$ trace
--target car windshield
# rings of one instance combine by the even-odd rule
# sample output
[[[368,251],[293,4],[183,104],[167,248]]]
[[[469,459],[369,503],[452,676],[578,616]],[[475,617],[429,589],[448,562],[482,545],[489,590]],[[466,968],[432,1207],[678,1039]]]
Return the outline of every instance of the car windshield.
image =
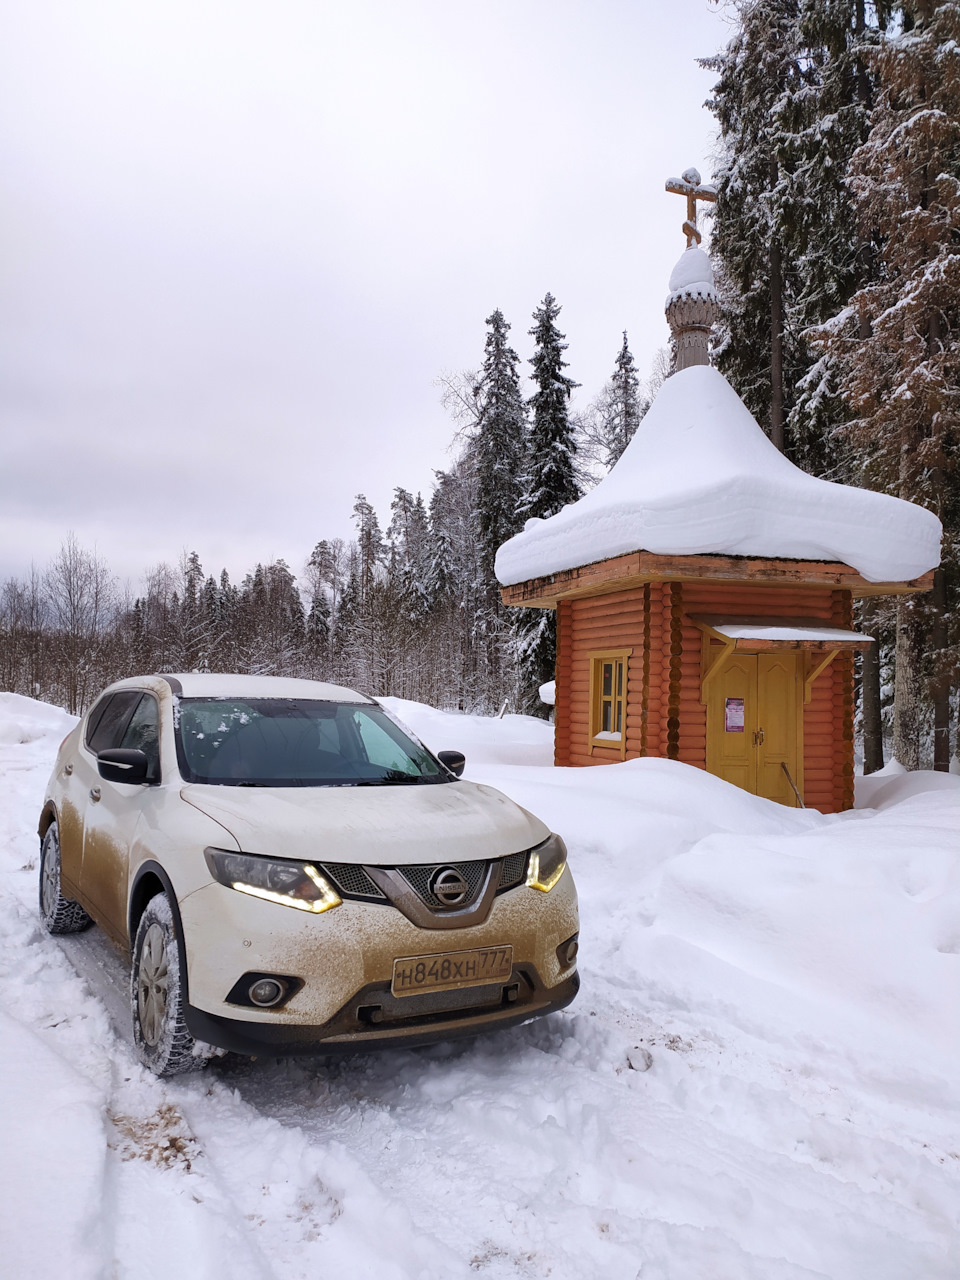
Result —
[[[238,786],[358,786],[426,784],[453,781],[452,776],[375,705],[331,702],[306,699],[230,698],[204,699],[181,699],[177,719],[178,756],[182,775],[189,782]]]

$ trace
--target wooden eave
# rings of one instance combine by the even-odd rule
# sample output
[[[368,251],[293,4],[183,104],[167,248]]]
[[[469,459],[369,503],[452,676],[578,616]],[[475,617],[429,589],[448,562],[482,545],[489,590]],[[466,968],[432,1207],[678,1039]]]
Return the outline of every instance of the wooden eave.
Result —
[[[730,637],[719,628],[731,623],[749,626],[771,627],[809,631],[817,628],[818,620],[807,617],[742,616],[687,614],[691,621],[702,631],[734,652],[770,652],[790,650],[818,653],[847,650],[867,650],[874,642],[873,638],[848,631],[842,639],[837,636],[824,639],[801,636],[774,639],[760,636]]]
[[[604,595],[658,581],[692,581],[715,580],[737,583],[808,587],[829,587],[849,590],[854,597],[898,595],[929,591],[933,583],[933,569],[916,579],[904,582],[869,582],[850,566],[840,563],[714,555],[660,555],[644,551],[637,551],[511,585],[500,589],[504,605],[554,609],[560,599]]]

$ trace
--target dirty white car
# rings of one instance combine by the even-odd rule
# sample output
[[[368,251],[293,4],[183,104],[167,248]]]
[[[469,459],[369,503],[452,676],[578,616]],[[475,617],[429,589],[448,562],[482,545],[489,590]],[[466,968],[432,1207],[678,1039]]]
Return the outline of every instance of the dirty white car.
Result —
[[[134,1038],[142,1060],[159,1075],[173,1074],[200,1064],[213,1046],[251,1055],[335,1051],[377,1044],[426,1042],[506,1026],[563,1007],[577,994],[578,902],[563,843],[540,820],[492,788],[461,780],[464,758],[454,751],[432,755],[373,700],[346,688],[294,679],[196,674],[128,679],[110,686],[61,745],[40,819],[40,910],[51,933],[77,932],[95,920],[130,957]]]

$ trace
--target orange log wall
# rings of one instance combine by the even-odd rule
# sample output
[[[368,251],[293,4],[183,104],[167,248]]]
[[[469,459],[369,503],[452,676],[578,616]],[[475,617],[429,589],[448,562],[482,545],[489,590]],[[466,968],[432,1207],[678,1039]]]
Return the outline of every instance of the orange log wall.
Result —
[[[617,748],[589,748],[589,653],[603,650],[631,648],[627,676],[627,759],[647,755],[677,759],[700,768],[706,768],[706,706],[700,702],[701,633],[686,615],[702,613],[732,617],[755,615],[805,617],[847,629],[852,629],[852,600],[848,590],[767,586],[705,581],[693,583],[656,582],[603,596],[560,600],[558,611],[557,682],[555,757],[557,765],[592,765],[619,761]],[[804,801],[810,807],[833,813],[853,806],[853,653],[843,651],[814,683],[811,701],[804,706]]]

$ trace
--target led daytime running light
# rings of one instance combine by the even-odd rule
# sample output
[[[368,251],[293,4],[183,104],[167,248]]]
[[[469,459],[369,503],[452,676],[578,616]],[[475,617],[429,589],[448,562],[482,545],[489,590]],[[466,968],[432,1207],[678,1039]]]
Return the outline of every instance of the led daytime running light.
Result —
[[[566,868],[565,858],[547,879],[540,879],[540,856],[538,850],[530,853],[526,883],[528,887],[544,892],[549,892],[558,883]]]
[[[305,864],[303,870],[320,891],[322,895],[319,899],[308,901],[238,881],[232,882],[230,887],[240,892],[272,902],[317,914],[342,905],[342,900],[326,879],[321,876],[312,865]]]

